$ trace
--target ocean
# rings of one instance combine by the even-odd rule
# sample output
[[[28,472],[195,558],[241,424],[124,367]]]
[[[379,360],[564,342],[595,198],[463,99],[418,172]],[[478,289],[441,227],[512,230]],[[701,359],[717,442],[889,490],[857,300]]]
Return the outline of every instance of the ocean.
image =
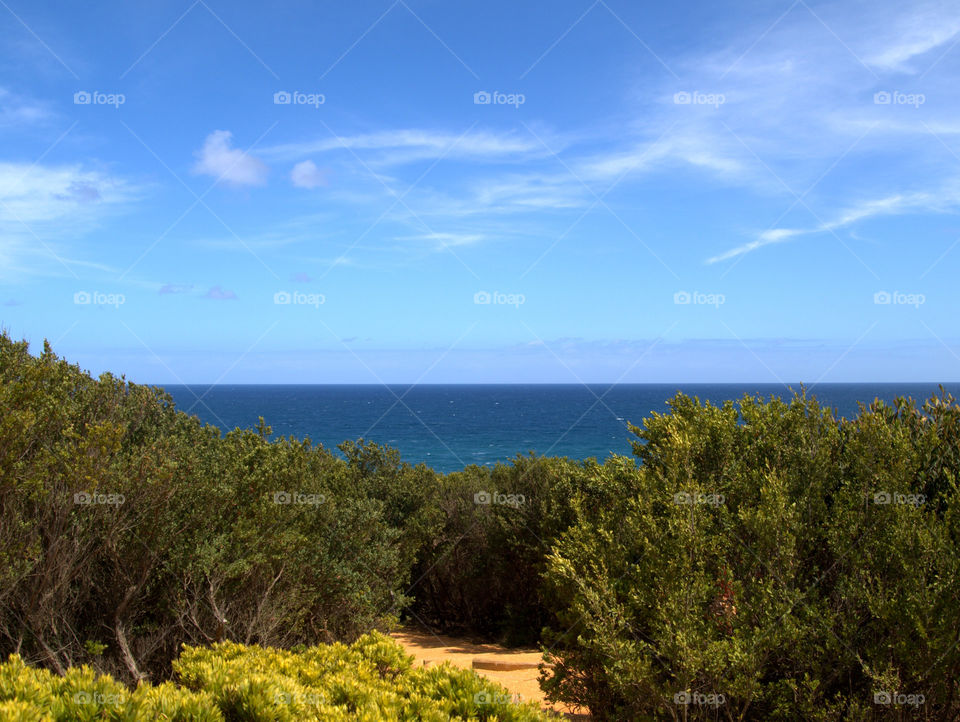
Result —
[[[459,470],[470,464],[491,465],[531,451],[545,455],[603,459],[612,454],[629,454],[631,436],[626,423],[640,424],[652,412],[668,412],[667,401],[678,391],[717,403],[741,398],[744,394],[789,397],[791,389],[780,384],[696,384],[546,385],[264,385],[164,386],[179,408],[225,430],[255,426],[261,415],[276,436],[306,437],[333,450],[341,441],[362,438],[397,448],[404,460],[414,464],[422,462],[441,472]],[[936,383],[827,383],[817,385],[812,392],[823,405],[833,407],[839,416],[855,416],[859,402],[869,403],[877,397],[888,402],[901,395],[923,400],[938,392]],[[943,384],[948,392],[960,398],[960,383]]]

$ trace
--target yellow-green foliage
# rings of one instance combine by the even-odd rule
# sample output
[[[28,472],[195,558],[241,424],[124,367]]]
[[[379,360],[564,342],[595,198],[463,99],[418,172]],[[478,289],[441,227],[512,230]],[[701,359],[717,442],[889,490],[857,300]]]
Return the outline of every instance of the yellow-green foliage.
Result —
[[[224,717],[216,706],[212,695],[204,691],[194,692],[169,683],[154,686],[143,684],[133,691],[106,675],[97,675],[87,666],[70,668],[62,677],[47,670],[29,667],[16,655],[11,655],[8,661],[0,666],[0,719],[57,721],[78,720],[168,720],[182,722],[223,722]]]
[[[505,689],[470,672],[447,665],[415,669],[412,658],[388,637],[372,632],[349,646],[337,643],[294,651],[224,642],[210,647],[186,647],[173,666],[178,683],[167,682],[156,687],[145,683],[132,692],[108,676],[97,675],[88,667],[70,668],[63,677],[26,665],[14,654],[0,668],[0,719],[29,721],[92,720],[168,720],[199,722],[330,720],[377,722],[389,720],[423,720],[435,722],[452,719],[526,722],[549,719],[535,704],[517,702]]]

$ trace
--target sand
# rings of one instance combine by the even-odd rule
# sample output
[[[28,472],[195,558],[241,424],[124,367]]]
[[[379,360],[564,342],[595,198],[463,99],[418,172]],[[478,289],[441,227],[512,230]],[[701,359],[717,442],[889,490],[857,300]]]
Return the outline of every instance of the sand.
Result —
[[[483,676],[501,684],[522,701],[535,701],[543,707],[560,713],[569,719],[589,720],[585,710],[572,709],[565,705],[548,703],[545,699],[538,682],[538,666],[542,660],[540,652],[536,649],[510,649],[494,644],[473,642],[465,639],[436,634],[424,629],[405,627],[390,635],[413,655],[417,664],[431,665],[446,662],[462,668],[471,669]]]

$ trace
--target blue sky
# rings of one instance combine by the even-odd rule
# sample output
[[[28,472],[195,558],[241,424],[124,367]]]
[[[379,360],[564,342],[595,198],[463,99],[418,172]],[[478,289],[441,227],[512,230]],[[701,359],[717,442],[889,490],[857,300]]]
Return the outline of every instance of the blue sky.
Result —
[[[140,382],[592,382],[960,380],[960,334],[957,330],[960,205],[960,7],[951,3],[838,2],[630,3],[621,0],[455,3],[424,1],[260,4],[214,0],[84,4],[3,0],[0,5],[0,323],[15,337],[43,343],[98,374],[106,369]]]

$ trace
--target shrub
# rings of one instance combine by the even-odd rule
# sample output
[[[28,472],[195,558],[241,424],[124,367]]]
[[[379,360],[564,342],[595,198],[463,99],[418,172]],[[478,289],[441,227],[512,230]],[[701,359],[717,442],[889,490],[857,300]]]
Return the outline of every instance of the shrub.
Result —
[[[571,501],[597,466],[594,461],[574,462],[567,459],[519,456],[510,464],[499,464],[492,469],[474,466],[442,477],[434,505],[442,514],[442,520],[426,543],[413,573],[415,602],[412,609],[415,618],[451,632],[468,632],[514,644],[535,644],[547,619],[541,580],[550,546],[573,520]]]
[[[802,394],[787,402],[748,397],[716,407],[678,394],[668,414],[655,414],[635,432],[634,457],[612,457],[604,463],[519,455],[512,463],[442,475],[401,462],[398,452],[360,440],[341,444],[343,459],[307,440],[274,439],[267,424],[224,434],[175,409],[166,393],[107,375],[94,379],[44,349],[38,357],[0,333],[0,654],[19,654],[0,670],[0,716],[27,719],[116,715],[117,705],[77,705],[67,691],[95,690],[104,698],[128,683],[167,679],[179,650],[181,686],[140,684],[122,707],[133,715],[189,719],[376,718],[523,717],[525,708],[503,702],[474,675],[445,668],[415,669],[394,645],[368,631],[392,624],[400,614],[452,631],[471,632],[517,644],[542,641],[548,662],[542,681],[551,699],[588,706],[598,718],[864,719],[913,713],[944,719],[960,714],[960,503],[960,407],[946,394],[919,407],[909,399],[863,407],[853,419],[840,419]],[[319,642],[356,643],[309,648]]]
[[[4,719],[41,720],[175,720],[186,722],[336,720],[363,720],[374,722],[401,720],[439,722],[452,719],[527,722],[550,719],[535,704],[518,704],[501,686],[483,679],[471,671],[442,665],[428,669],[414,669],[411,658],[391,639],[375,633],[359,638],[353,645],[333,644],[306,648],[298,652],[226,642],[203,648],[186,646],[174,665],[178,683],[166,682],[156,687],[144,682],[132,692],[108,676],[98,676],[88,667],[68,669],[63,677],[25,665],[15,654],[0,667],[0,712]]]
[[[643,468],[603,466],[599,485],[613,492],[608,504],[577,504],[577,523],[564,533],[549,557],[547,577],[555,619],[544,639],[555,666],[542,677],[549,698],[587,705],[598,719],[674,718],[693,719],[859,719],[917,711],[936,719],[956,716],[960,658],[955,631],[960,628],[957,463],[959,408],[948,398],[932,401],[921,409],[902,401],[890,408],[878,402],[852,420],[837,420],[813,400],[798,396],[788,403],[745,398],[738,409],[731,402],[717,407],[678,395],[669,415],[654,415],[637,434],[635,449]]]
[[[354,638],[373,628],[391,623],[408,599],[403,595],[421,536],[400,527],[405,511],[391,508],[381,495],[350,489],[356,468],[308,441],[270,440],[270,427],[222,433],[175,409],[169,397],[158,389],[129,384],[106,373],[96,380],[55,356],[47,346],[38,357],[0,333],[0,588],[0,654],[16,653],[61,673],[83,662],[131,681],[165,677],[181,643],[203,644],[230,638],[249,643],[289,645]],[[404,465],[394,475],[406,478],[413,472]]]

